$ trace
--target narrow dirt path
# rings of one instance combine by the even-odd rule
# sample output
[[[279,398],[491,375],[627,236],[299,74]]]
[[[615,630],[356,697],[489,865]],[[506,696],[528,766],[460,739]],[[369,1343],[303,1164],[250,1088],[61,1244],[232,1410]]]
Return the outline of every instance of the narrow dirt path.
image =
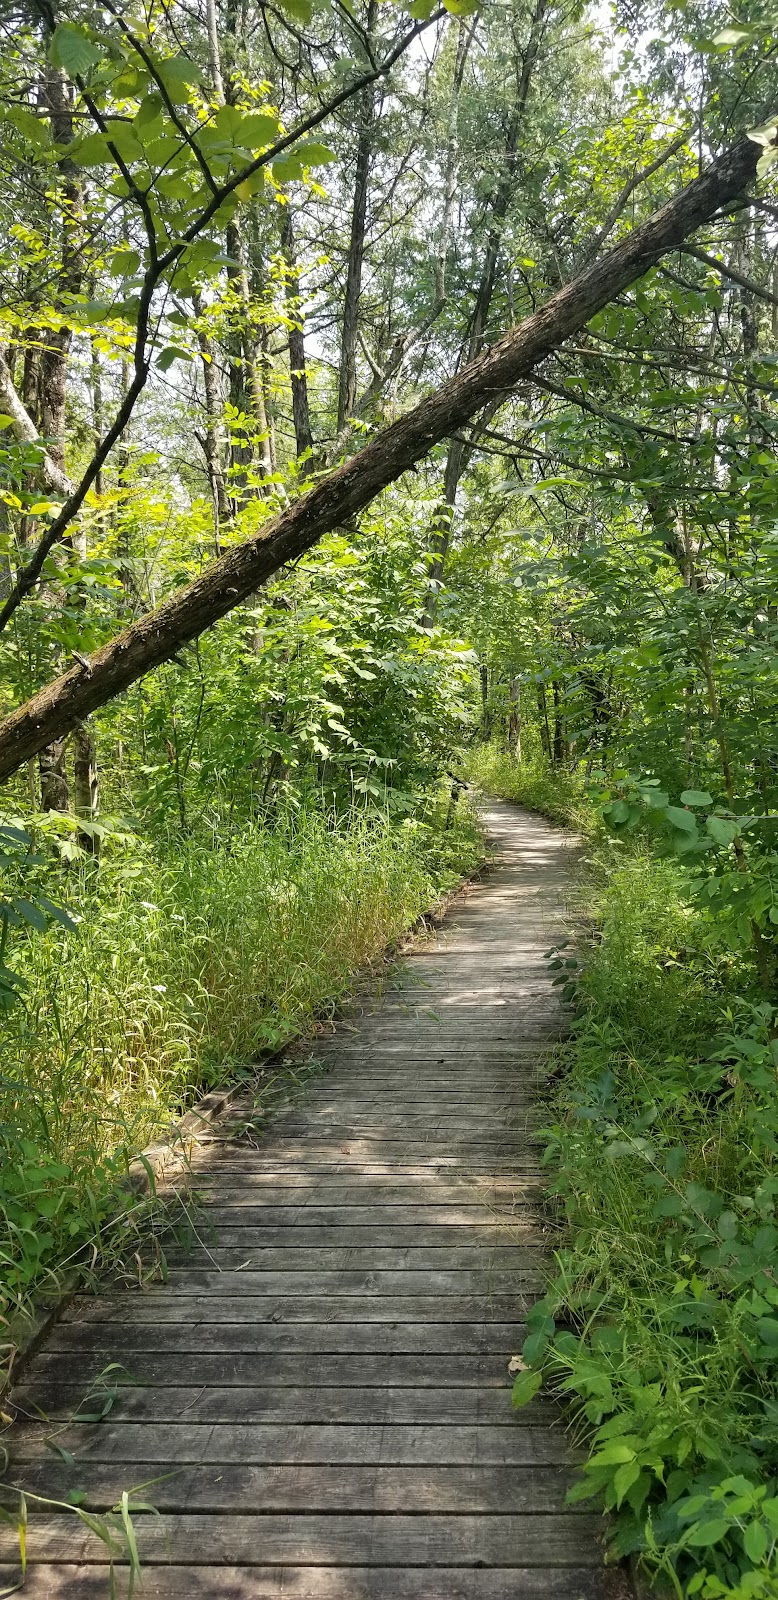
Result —
[[[571,1464],[564,1432],[544,1402],[513,1414],[508,1359],[521,1346],[523,1309],[542,1283],[544,1239],[533,1205],[539,1158],[530,1133],[534,1072],[564,1022],[542,955],[561,930],[570,875],[570,837],[513,806],[494,803],[485,818],[500,855],[494,871],[456,907],[430,942],[407,958],[391,993],[364,1002],[316,1052],[329,1067],[259,1140],[217,1145],[204,1170],[209,1228],[191,1254],[173,1255],[168,1285],[78,1303],[56,1330],[15,1395],[15,1405],[50,1421],[17,1425],[12,1480],[63,1499],[73,1487],[85,1491],[91,1507],[110,1507],[126,1489],[157,1479],[145,1493],[161,1514],[137,1518],[146,1600],[528,1600],[601,1600],[606,1591],[596,1517],[563,1504]],[[105,1550],[72,1515],[36,1517],[29,1536],[29,1600],[94,1600],[109,1593]],[[101,1423],[71,1421],[89,1381],[111,1362],[122,1362],[135,1380]],[[10,1563],[13,1540],[3,1533],[0,1551]],[[58,1454],[45,1444],[55,1420]]]

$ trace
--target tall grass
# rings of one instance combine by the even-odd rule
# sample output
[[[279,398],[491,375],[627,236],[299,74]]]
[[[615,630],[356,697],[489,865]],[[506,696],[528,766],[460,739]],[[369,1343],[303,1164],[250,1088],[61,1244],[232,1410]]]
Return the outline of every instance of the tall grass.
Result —
[[[86,1241],[96,1237],[126,1163],[197,1095],[313,1023],[315,1017],[341,1000],[354,974],[406,930],[420,912],[476,864],[482,847],[473,819],[463,813],[449,830],[435,813],[397,825],[356,813],[341,822],[310,812],[265,831],[252,829],[226,847],[210,849],[185,841],[162,856],[137,844],[119,851],[98,867],[86,863],[67,874],[66,901],[81,920],[75,934],[53,926],[46,934],[30,933],[15,958],[25,982],[24,1000],[2,1018],[3,1069],[0,1084],[0,1139],[3,1161],[0,1182],[0,1292],[8,1308],[21,1303]]]

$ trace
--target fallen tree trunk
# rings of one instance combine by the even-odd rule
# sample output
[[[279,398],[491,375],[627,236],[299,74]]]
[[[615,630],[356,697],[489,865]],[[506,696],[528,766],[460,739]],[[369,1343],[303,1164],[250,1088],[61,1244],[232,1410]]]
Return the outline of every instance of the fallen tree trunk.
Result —
[[[0,782],[9,777],[22,763],[177,651],[241,602],[281,566],[300,557],[325,534],[363,509],[375,496],[487,404],[504,395],[611,300],[714,215],[735,201],[754,179],[761,146],[745,137],[675,198],[562,289],[541,308],[387,429],[376,435],[366,447],[319,482],[288,509],[268,520],[255,536],[221,556],[202,575],[96,652],[88,663],[84,660],[39,692],[0,723]]]

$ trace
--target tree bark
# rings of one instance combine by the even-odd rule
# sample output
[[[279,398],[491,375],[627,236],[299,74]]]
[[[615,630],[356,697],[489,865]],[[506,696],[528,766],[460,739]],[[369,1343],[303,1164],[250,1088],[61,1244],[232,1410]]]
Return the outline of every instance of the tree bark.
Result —
[[[357,369],[356,360],[367,210],[368,182],[373,147],[376,98],[374,85],[370,85],[363,93],[360,111],[360,129],[358,138],[350,236],[341,338],[337,424],[338,435],[353,412],[357,396]],[[372,42],[378,14],[378,0],[369,0],[366,30],[368,37]]]
[[[517,676],[511,676],[509,686],[509,700],[510,708],[509,713],[507,746],[509,753],[513,755],[517,762],[521,762],[522,753],[521,748],[522,721],[521,714],[521,679]]]
[[[537,686],[537,699],[542,752],[545,760],[551,762],[552,752],[545,684],[541,682]]]
[[[76,725],[73,735],[74,763],[74,775],[73,794],[75,815],[86,823],[96,821],[99,809],[99,783],[97,770],[94,735],[89,725],[81,722]],[[79,830],[78,842],[87,853],[95,855],[99,854],[99,841],[95,833],[85,830]]]
[[[566,753],[566,743],[564,731],[564,725],[561,710],[561,692],[559,682],[555,679],[552,684],[552,688],[554,711],[553,762],[554,768],[561,768],[564,764]]]
[[[669,203],[563,288],[541,308],[371,441],[366,447],[318,483],[289,508],[267,521],[254,536],[227,552],[194,581],[96,652],[87,668],[80,662],[17,709],[0,724],[0,781],[12,774],[27,758],[166,659],[241,602],[282,565],[298,558],[325,534],[366,507],[374,497],[486,405],[495,403],[614,298],[704,223],[739,197],[755,175],[761,147],[745,137]]]
[[[223,408],[215,356],[215,347],[204,319],[207,307],[199,290],[192,298],[195,312],[200,322],[197,337],[202,360],[205,401],[205,432],[203,442],[213,507],[214,525],[214,543],[217,556],[220,552],[220,535],[222,526],[230,521],[230,507],[224,472],[224,433],[222,412]]]
[[[288,343],[293,419],[298,458],[313,450],[313,438],[310,419],[304,328],[304,314],[301,306],[300,285],[295,244],[294,225],[291,208],[287,205],[281,236],[281,243],[285,261],[284,289],[289,320]],[[304,476],[310,470],[310,461],[306,461],[301,469]]]
[[[487,664],[481,663],[479,668],[482,712],[481,717],[481,742],[485,744],[490,741],[492,729],[492,714],[489,695],[490,688],[489,677],[489,669]]]

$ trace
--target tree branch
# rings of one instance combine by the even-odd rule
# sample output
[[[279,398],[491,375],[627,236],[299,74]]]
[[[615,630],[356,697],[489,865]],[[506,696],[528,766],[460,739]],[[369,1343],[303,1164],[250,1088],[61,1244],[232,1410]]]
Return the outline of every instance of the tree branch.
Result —
[[[69,496],[72,492],[72,485],[66,474],[47,451],[33,421],[16,391],[11,374],[4,357],[0,353],[0,408],[11,418],[12,430],[17,443],[35,445],[41,454],[40,467],[46,487],[59,495]]]
[[[713,269],[720,275],[774,307],[778,307],[778,297],[765,288],[743,274],[736,269],[720,261],[703,250],[695,247],[683,245],[681,249],[683,253],[699,261]]]
[[[694,132],[697,124],[695,123],[658,154],[654,160],[644,168],[635,171],[624,185],[601,227],[589,245],[588,255],[589,259],[601,248],[636,188],[646,181],[670,159],[683,148]]]

